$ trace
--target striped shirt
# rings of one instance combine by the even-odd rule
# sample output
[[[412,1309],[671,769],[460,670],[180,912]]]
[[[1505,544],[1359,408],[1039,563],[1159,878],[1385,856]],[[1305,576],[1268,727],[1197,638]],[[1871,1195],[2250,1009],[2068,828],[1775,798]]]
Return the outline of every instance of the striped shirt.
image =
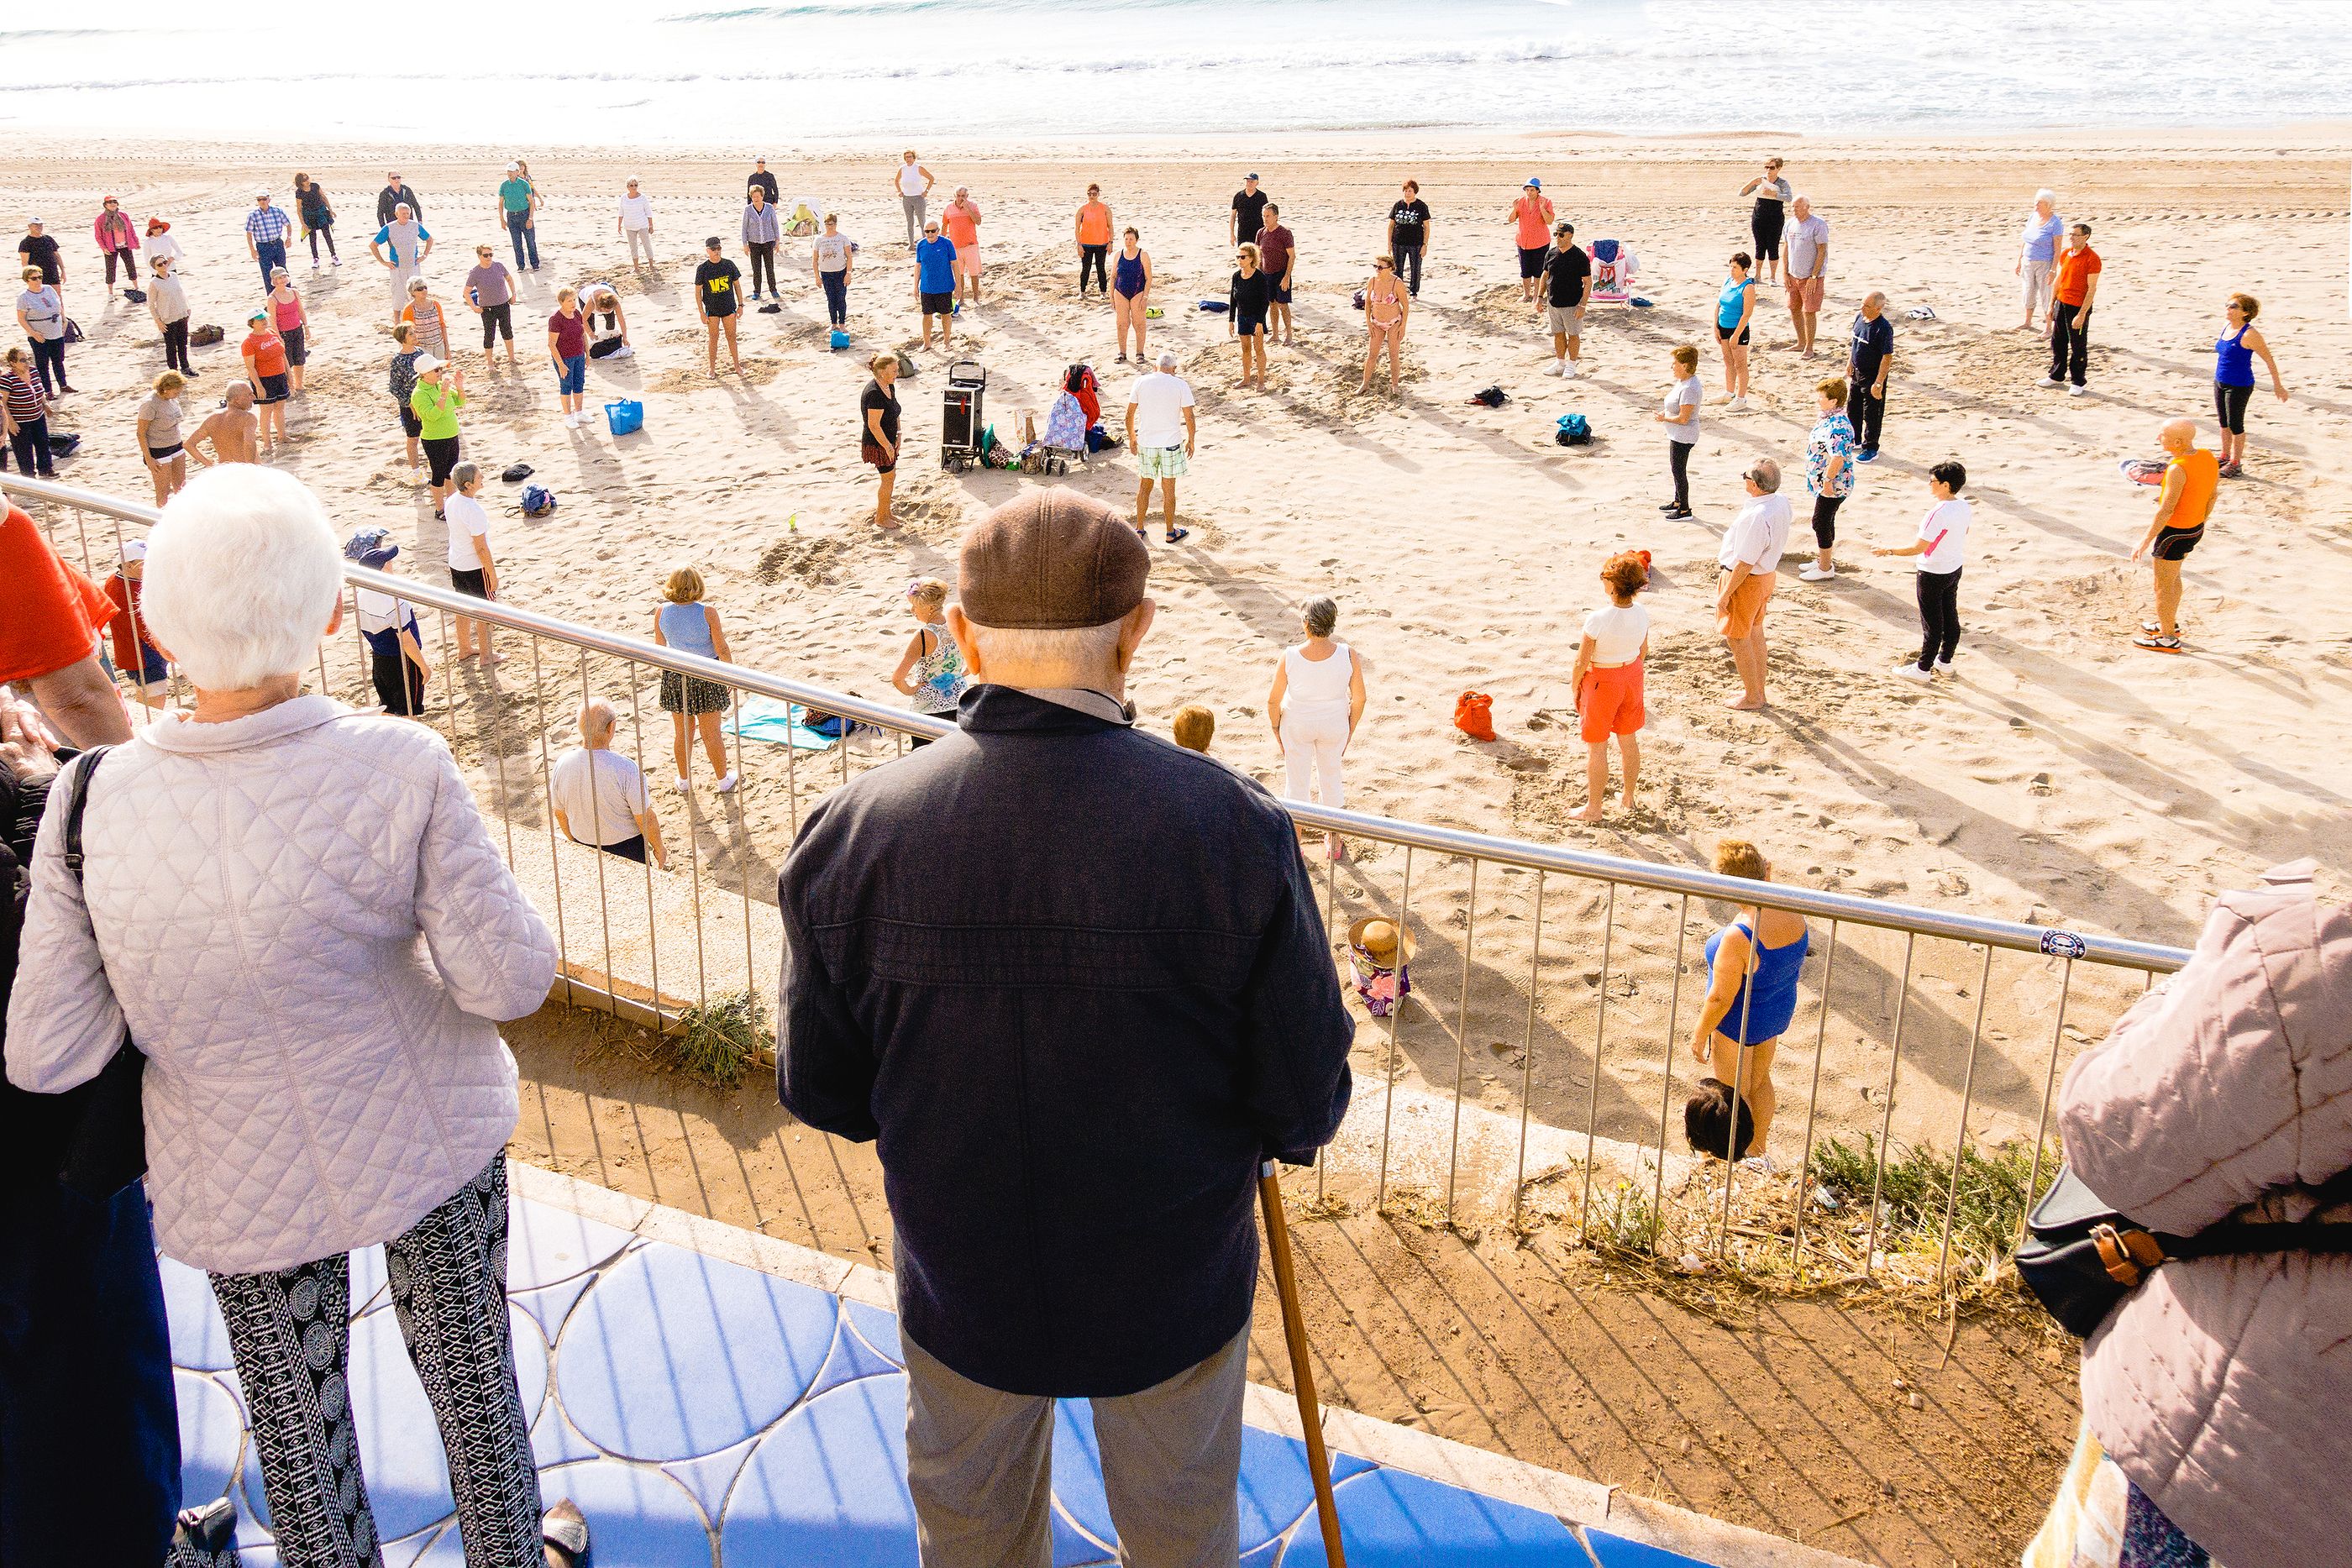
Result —
[[[246,219],[246,227],[247,234],[259,243],[271,243],[284,240],[291,226],[291,221],[284,211],[273,205],[268,207],[257,207],[248,213]]]
[[[0,401],[5,401],[7,414],[14,420],[25,422],[44,418],[46,413],[46,397],[36,379],[0,371]]]

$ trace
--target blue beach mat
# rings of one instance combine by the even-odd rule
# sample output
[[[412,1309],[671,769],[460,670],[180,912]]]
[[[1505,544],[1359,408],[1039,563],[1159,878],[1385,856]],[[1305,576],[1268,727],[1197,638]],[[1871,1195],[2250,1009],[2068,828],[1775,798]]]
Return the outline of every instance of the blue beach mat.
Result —
[[[735,721],[744,739],[787,745],[796,749],[824,750],[836,744],[835,739],[808,727],[804,721],[805,711],[800,705],[749,695],[740,701]]]

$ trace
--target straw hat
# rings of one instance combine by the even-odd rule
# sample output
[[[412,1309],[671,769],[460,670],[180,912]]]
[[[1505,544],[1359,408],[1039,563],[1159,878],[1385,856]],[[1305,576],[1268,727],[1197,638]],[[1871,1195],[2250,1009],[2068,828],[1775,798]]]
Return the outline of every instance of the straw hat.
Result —
[[[1393,922],[1376,916],[1369,916],[1352,923],[1349,934],[1349,946],[1381,968],[1387,969],[1395,967],[1398,931]],[[1405,961],[1409,963],[1416,954],[1417,943],[1409,929],[1404,932],[1403,951]]]

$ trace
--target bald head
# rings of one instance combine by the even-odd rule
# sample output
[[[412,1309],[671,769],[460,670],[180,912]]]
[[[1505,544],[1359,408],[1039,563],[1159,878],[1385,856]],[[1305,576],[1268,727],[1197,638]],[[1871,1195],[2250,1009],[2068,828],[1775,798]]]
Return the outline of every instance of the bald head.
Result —
[[[591,749],[600,749],[609,746],[617,722],[616,711],[609,702],[601,698],[591,698],[583,704],[575,717],[583,744]]]
[[[250,382],[240,381],[230,383],[226,392],[226,401],[230,409],[247,410],[254,406],[255,397]]]
[[[2167,423],[2162,428],[2159,436],[2160,444],[2165,451],[2175,455],[2184,455],[2193,449],[2197,426],[2193,419],[2182,418]]]

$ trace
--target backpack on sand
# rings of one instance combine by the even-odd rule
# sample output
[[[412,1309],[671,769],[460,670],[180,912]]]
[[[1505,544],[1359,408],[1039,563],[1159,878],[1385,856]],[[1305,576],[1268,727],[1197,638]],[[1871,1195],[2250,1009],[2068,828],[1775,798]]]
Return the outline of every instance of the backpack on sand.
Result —
[[[1591,425],[1586,417],[1580,413],[1569,413],[1559,418],[1555,439],[1558,444],[1571,447],[1590,444],[1592,439]]]
[[[520,505],[524,517],[536,518],[550,515],[555,511],[558,503],[554,495],[549,488],[536,485],[528,485],[521,493]]]
[[[216,324],[203,324],[193,329],[188,340],[192,346],[209,346],[220,344],[224,340],[224,329]]]

